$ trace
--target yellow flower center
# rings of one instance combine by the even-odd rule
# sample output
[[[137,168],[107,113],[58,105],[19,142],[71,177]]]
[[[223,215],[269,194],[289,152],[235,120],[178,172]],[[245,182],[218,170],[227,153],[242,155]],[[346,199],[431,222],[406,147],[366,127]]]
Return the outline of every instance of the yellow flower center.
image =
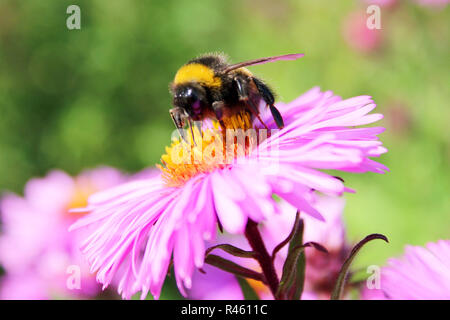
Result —
[[[71,201],[67,204],[67,210],[78,208],[82,208],[87,206],[89,196],[98,191],[94,184],[90,181],[79,181],[82,179],[76,178],[75,181],[74,191],[72,195]],[[70,212],[69,215],[73,215],[77,216],[84,215],[84,212]]]
[[[256,145],[258,140],[257,131],[253,129],[251,116],[247,111],[242,111],[232,116],[223,119],[220,125],[217,121],[213,121],[214,128],[199,130],[196,126],[186,130],[187,143],[180,138],[173,140],[171,146],[166,147],[166,152],[161,158],[162,165],[156,165],[162,172],[162,177],[167,186],[176,187],[180,186],[196,175],[210,172],[218,168],[223,168],[230,164],[234,159],[249,154]]]

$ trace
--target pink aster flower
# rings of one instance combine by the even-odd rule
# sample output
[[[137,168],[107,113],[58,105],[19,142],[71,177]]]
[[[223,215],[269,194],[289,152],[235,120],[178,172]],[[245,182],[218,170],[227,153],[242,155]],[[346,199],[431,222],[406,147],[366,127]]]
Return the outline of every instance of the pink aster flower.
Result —
[[[88,265],[78,249],[80,233],[68,233],[67,228],[80,216],[67,212],[71,208],[86,205],[87,198],[90,194],[116,185],[125,181],[122,175],[117,170],[110,168],[101,168],[84,172],[74,178],[61,171],[53,171],[43,178],[36,178],[29,181],[25,186],[24,197],[13,194],[7,194],[2,197],[0,204],[2,227],[0,238],[0,264],[4,267],[6,274],[0,281],[0,298],[5,299],[48,299],[58,297],[92,297],[98,294],[100,288],[89,271]],[[78,267],[81,277],[79,287],[68,287],[67,282],[71,274],[70,266]]]
[[[316,242],[322,245],[328,250],[328,254],[310,248],[306,250],[306,262],[304,291],[301,298],[306,300],[329,299],[341,267],[350,252],[350,247],[346,239],[346,234],[342,216],[345,200],[339,197],[333,197],[319,196],[314,199],[312,206],[324,214],[325,222],[306,215],[301,215],[304,222],[304,242]],[[219,299],[238,300],[243,299],[242,291],[237,280],[233,275],[216,268],[206,266],[202,272],[196,272],[193,279],[193,286],[188,295],[191,299]],[[294,224],[296,208],[283,201],[280,205],[280,213],[271,217],[270,221],[262,222],[260,226],[261,234],[270,253],[271,251],[289,235]],[[245,250],[251,250],[243,235],[226,235],[218,236],[214,243],[210,243],[209,247],[219,244],[227,243]],[[233,261],[245,267],[259,272],[260,268],[254,260],[235,257],[220,250],[215,250],[214,254]],[[259,281],[247,279],[248,282],[261,299],[273,299],[270,290]],[[287,253],[287,246],[276,255],[275,264],[277,272],[280,278]]]
[[[434,243],[428,243],[425,247],[415,246],[407,246],[404,255],[399,258],[393,258],[388,261],[387,265],[381,269],[380,289],[364,289],[362,296],[365,299],[382,299],[405,300],[446,300],[450,299],[450,240],[441,240]]]
[[[205,241],[214,240],[219,223],[228,233],[237,234],[244,232],[248,219],[259,222],[271,217],[278,209],[272,195],[276,194],[307,214],[323,220],[322,214],[310,204],[313,189],[328,195],[339,195],[348,190],[340,180],[319,170],[332,169],[353,172],[385,172],[386,167],[370,159],[386,152],[376,136],[384,130],[380,127],[356,128],[376,121],[383,117],[379,114],[368,114],[376,107],[370,96],[360,96],[344,100],[329,91],[321,92],[318,88],[314,88],[288,104],[276,104],[285,121],[285,128],[260,141],[248,157],[237,158],[227,163],[217,160],[218,152],[207,152],[223,136],[221,132],[203,128],[202,134],[197,129],[191,139],[197,142],[189,146],[189,163],[175,161],[181,142],[177,139],[162,158],[161,174],[152,178],[131,182],[91,196],[87,207],[77,210],[90,213],[76,222],[70,229],[90,229],[82,247],[88,259],[93,272],[97,272],[97,280],[106,287],[116,278],[119,284],[118,291],[126,299],[140,290],[142,299],[149,293],[158,298],[169,267],[173,258],[174,273],[179,290],[186,296],[185,288],[191,288],[193,271],[204,265]],[[260,121],[248,119],[243,113],[224,120],[228,128],[260,131]],[[263,114],[263,121],[271,128],[277,128],[270,117]]]

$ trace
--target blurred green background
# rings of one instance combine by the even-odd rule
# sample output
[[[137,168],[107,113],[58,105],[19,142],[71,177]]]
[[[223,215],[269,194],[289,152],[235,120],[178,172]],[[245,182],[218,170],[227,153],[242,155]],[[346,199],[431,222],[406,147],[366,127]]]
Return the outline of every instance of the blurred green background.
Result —
[[[345,29],[355,17],[366,18],[366,3],[359,1],[264,1],[248,0],[216,1],[102,1],[15,1],[1,0],[0,5],[0,189],[21,193],[25,183],[30,177],[43,175],[52,168],[60,168],[74,175],[85,168],[105,164],[133,172],[157,163],[174,127],[167,111],[172,106],[167,87],[178,67],[191,58],[204,52],[223,51],[235,62],[259,57],[297,52],[307,54],[302,60],[253,67],[252,71],[264,78],[277,90],[280,101],[289,101],[314,86],[333,91],[344,98],[364,94],[373,96],[380,112],[386,116],[380,123],[388,129],[380,136],[389,152],[379,160],[392,170],[387,174],[343,175],[348,185],[359,192],[349,196],[345,214],[351,240],[357,240],[369,233],[376,232],[386,234],[392,242],[388,245],[374,242],[364,249],[357,261],[357,265],[382,264],[387,257],[400,254],[405,244],[423,245],[427,242],[450,237],[450,139],[449,8],[437,9],[419,6],[412,1],[397,1],[397,6],[381,9],[382,30],[374,30],[375,41],[367,50],[357,49],[345,35]],[[81,7],[81,30],[68,30],[66,8],[75,3]]]

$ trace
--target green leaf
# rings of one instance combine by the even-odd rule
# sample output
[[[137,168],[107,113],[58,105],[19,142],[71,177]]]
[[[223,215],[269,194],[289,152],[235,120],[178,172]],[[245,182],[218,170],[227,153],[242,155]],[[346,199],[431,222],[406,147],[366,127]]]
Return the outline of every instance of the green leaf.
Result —
[[[302,250],[298,259],[296,271],[295,275],[295,279],[293,285],[290,290],[288,296],[289,300],[299,300],[302,294],[304,287],[305,272],[306,260],[305,252],[303,251]]]
[[[299,219],[297,224],[295,225],[294,226],[295,229],[293,229],[293,235],[289,243],[289,252],[299,245],[303,244],[303,236],[304,224],[302,219]]]
[[[274,248],[272,252],[272,261],[274,261],[277,253],[287,244],[290,242],[293,237],[295,233],[298,228],[300,221],[299,217],[300,215],[298,210],[296,213],[296,215],[294,225],[290,233],[286,239],[285,239]]]
[[[290,289],[294,282],[295,277],[297,268],[297,264],[300,254],[304,251],[305,247],[303,245],[299,245],[290,251],[286,260],[283,266],[283,271],[279,286],[276,295],[279,299],[283,298]]]
[[[304,287],[305,270],[306,262],[306,258],[305,253],[303,250],[300,254],[298,259],[296,271],[294,283],[289,292],[288,297],[291,300],[300,300]],[[329,252],[323,246],[317,243],[313,242],[309,242],[302,245],[305,247],[312,247],[319,251],[327,254]]]
[[[211,265],[233,274],[239,276],[256,280],[266,283],[264,276],[260,273],[254,271],[241,266],[233,262],[216,255],[210,254],[205,258],[205,262]]]
[[[216,249],[220,249],[234,256],[238,257],[249,258],[254,258],[256,254],[252,251],[246,251],[236,247],[229,244],[221,244],[213,246],[207,249],[204,256],[208,256],[212,251]]]
[[[287,257],[283,266],[282,276],[280,282],[276,295],[278,299],[283,299],[287,298],[286,294],[290,291],[296,277],[297,265],[300,255],[304,251],[304,246],[302,245],[303,231],[303,220],[299,219],[299,212],[297,211],[296,219],[292,230],[290,234],[287,239],[290,239],[289,244],[289,248]],[[297,279],[296,283],[301,284],[302,280],[301,279]],[[283,241],[278,247],[281,248],[281,244],[286,241]]]
[[[291,288],[287,291],[290,300],[297,300],[300,298],[303,291],[305,274],[306,257],[303,249],[299,254],[296,265],[294,267],[294,279]],[[296,221],[299,220],[296,227],[295,227],[292,238],[289,244],[289,253],[294,248],[296,244],[303,244],[303,238],[304,224],[303,220],[298,219],[299,217],[299,212],[297,211]]]
[[[384,240],[385,242],[389,242],[386,236],[379,234],[372,234],[367,236],[357,244],[355,246],[352,250],[349,256],[346,260],[342,266],[340,271],[334,288],[331,296],[331,300],[339,300],[342,296],[349,268],[354,258],[361,248],[367,243],[373,240],[378,239]]]
[[[328,250],[323,246],[321,244],[314,242],[311,241],[304,244],[305,247],[312,247],[317,250],[323,253],[328,254]]]

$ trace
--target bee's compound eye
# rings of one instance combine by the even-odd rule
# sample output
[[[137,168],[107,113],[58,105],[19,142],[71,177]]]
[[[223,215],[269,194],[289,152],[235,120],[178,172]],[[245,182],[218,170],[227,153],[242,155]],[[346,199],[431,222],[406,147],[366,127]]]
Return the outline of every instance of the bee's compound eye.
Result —
[[[192,88],[187,88],[187,90],[185,92],[185,96],[191,96],[193,92]]]
[[[176,93],[175,96],[177,98],[189,98],[193,97],[195,93],[194,93],[193,89],[188,87],[189,88],[184,88]]]

